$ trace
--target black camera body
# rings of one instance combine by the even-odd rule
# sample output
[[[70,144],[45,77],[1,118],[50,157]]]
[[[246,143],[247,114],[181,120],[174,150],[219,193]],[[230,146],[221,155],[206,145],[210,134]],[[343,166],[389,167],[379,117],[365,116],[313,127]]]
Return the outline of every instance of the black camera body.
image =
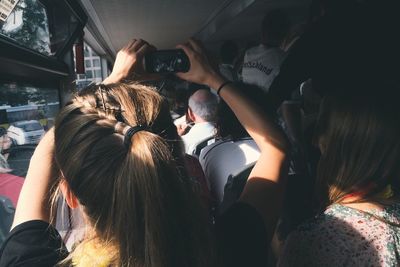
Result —
[[[190,63],[189,59],[185,53],[182,49],[173,49],[169,50],[160,50],[149,53],[145,55],[144,60],[145,71],[149,73],[166,73],[187,72],[190,68]]]

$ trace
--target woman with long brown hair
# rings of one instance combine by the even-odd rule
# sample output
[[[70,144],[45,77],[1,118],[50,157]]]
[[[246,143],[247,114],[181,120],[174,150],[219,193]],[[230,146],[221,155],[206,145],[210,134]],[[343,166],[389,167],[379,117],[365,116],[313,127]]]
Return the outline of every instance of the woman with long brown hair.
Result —
[[[26,179],[18,204],[11,233],[1,250],[0,266],[18,265],[41,266],[52,266],[57,264],[67,266],[206,266],[222,265],[216,261],[213,239],[209,235],[210,230],[206,216],[181,165],[181,158],[173,153],[174,147],[162,136],[165,132],[175,128],[170,120],[159,122],[166,112],[162,99],[150,88],[137,85],[119,84],[120,80],[128,77],[136,68],[148,45],[140,40],[134,40],[118,54],[113,72],[103,85],[92,88],[92,92],[78,94],[60,113],[56,119],[55,130],[50,130],[39,144],[32,158]],[[182,47],[192,62],[190,72],[178,74],[181,78],[213,87],[231,108],[260,148],[260,159],[251,173],[240,200],[240,210],[251,215],[264,234],[261,238],[267,244],[271,238],[278,214],[282,195],[282,179],[287,171],[286,156],[287,142],[279,129],[232,85],[211,68],[206,56],[198,44],[192,40]],[[87,226],[83,240],[70,253],[66,251],[58,233],[50,223],[49,197],[54,188],[60,188],[69,206],[81,210]],[[235,247],[251,247],[252,244],[230,244]],[[255,262],[245,254],[241,257],[248,262]],[[255,233],[250,229],[242,228],[243,232]],[[246,216],[236,221],[249,221]]]
[[[319,116],[316,132],[316,140],[321,152],[321,158],[318,165],[316,190],[323,212],[313,220],[302,225],[288,237],[280,262],[280,266],[398,266],[400,262],[400,207],[397,188],[399,183],[400,169],[400,112],[396,99],[389,96],[397,89],[379,90],[375,87],[371,91],[364,87],[358,94],[352,93],[348,90],[339,90],[324,97]]]

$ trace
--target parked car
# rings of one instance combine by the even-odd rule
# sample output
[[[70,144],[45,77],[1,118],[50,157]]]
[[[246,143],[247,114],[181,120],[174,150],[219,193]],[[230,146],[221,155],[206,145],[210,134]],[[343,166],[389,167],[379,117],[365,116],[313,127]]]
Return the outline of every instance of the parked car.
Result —
[[[11,124],[7,131],[8,136],[12,139],[14,143],[18,145],[31,144],[37,144],[45,133],[43,126],[36,120],[24,120],[26,121],[21,121],[15,122]]]

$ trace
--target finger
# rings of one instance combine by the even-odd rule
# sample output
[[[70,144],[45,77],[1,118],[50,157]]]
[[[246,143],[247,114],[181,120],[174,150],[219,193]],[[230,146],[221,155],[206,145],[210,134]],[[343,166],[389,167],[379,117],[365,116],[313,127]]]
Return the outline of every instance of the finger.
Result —
[[[183,72],[176,72],[178,73],[174,73],[174,75],[182,80],[185,80],[185,82],[188,78],[188,74]]]
[[[144,55],[149,51],[150,47],[150,45],[146,43],[144,43],[136,52],[136,56],[138,63],[138,68],[139,66],[138,72],[144,72],[144,65],[145,67],[144,59]]]
[[[193,49],[195,51],[199,53],[200,53],[204,50],[203,49],[201,45],[200,42],[192,38],[191,37],[188,41]]]
[[[140,39],[136,41],[129,49],[130,52],[135,52],[139,50],[140,48],[146,44],[148,43],[144,41],[145,40]]]
[[[132,39],[128,44],[121,49],[122,50],[129,50],[137,40],[136,39]]]
[[[142,55],[146,53],[150,49],[150,45],[146,43],[144,43],[136,52],[137,55]]]
[[[184,42],[184,45],[193,50],[194,50],[190,42],[188,40],[185,44]]]
[[[181,49],[185,52],[186,55],[190,58],[190,57],[193,53],[193,49],[189,47],[189,46],[185,44],[183,45],[184,44],[180,44],[176,46],[176,48]]]

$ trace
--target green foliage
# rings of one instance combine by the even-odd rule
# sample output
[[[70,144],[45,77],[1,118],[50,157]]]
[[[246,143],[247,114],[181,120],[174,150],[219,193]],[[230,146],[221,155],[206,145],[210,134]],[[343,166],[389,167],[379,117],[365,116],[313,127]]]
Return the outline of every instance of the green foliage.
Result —
[[[20,0],[20,1],[13,12],[20,10],[24,11],[23,12],[23,23],[21,27],[13,31],[7,32],[3,29],[5,27],[0,28],[0,33],[9,37],[13,39],[22,45],[42,53],[46,54],[50,54],[49,41],[49,32],[47,24],[47,20],[46,11],[44,7],[40,4],[38,0]]]

